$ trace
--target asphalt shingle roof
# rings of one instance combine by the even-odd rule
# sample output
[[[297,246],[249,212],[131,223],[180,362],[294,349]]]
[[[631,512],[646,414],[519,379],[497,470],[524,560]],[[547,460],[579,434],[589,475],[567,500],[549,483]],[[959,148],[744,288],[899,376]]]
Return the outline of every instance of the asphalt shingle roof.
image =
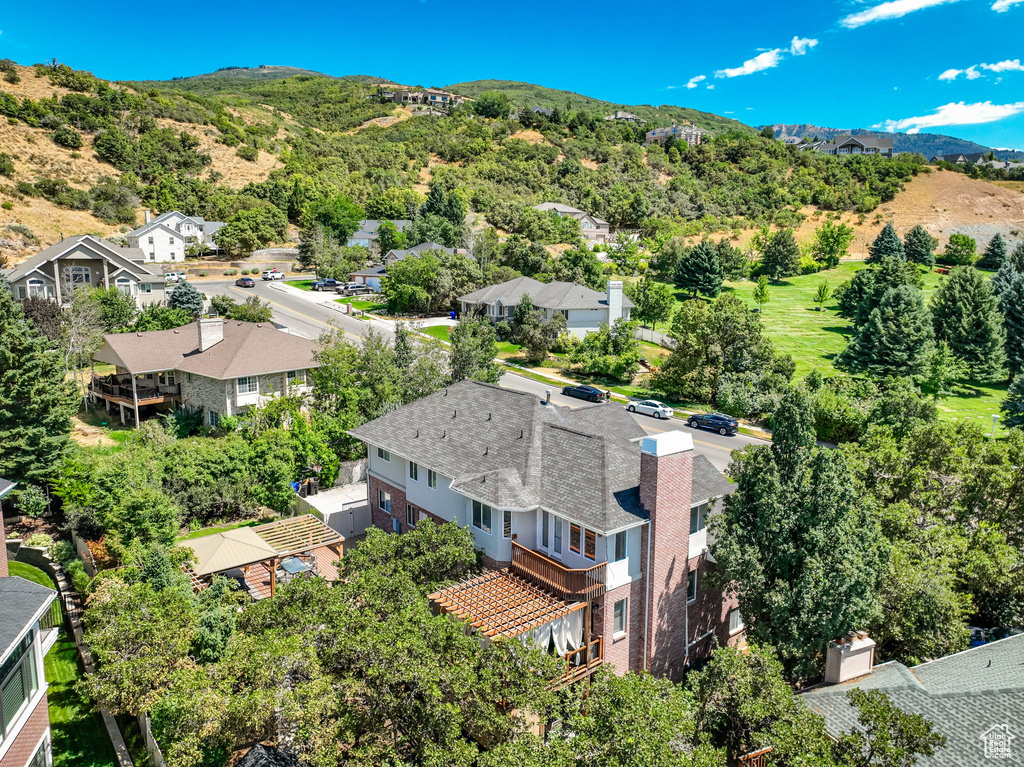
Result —
[[[499,300],[506,306],[519,305],[523,294],[529,295],[535,306],[539,308],[558,310],[608,308],[607,294],[575,283],[567,282],[543,283],[529,277],[522,276],[506,282],[489,286],[460,297],[459,301],[474,304],[492,304]],[[623,308],[630,308],[634,305],[627,297],[622,296]]]
[[[13,490],[17,483],[1,478],[0,479],[0,498],[2,498]]]
[[[56,590],[15,576],[0,578],[0,659],[6,657],[14,644],[21,640],[27,630],[40,614],[56,597]]]
[[[7,272],[8,281],[14,282],[21,279],[38,267],[52,260],[79,249],[91,249],[117,266],[139,277],[150,278],[154,282],[159,282],[162,278],[137,262],[146,257],[140,248],[118,247],[100,238],[90,235],[81,235],[67,238],[46,248]]]
[[[93,355],[96,360],[120,366],[135,374],[149,372],[173,370],[224,380],[245,376],[306,369],[317,367],[314,357],[315,342],[276,329],[272,325],[224,320],[223,340],[203,352],[199,351],[198,324],[194,323],[171,330],[105,335],[103,346]]]
[[[922,767],[974,767],[986,763],[983,734],[993,726],[1008,725],[1019,740],[1022,736],[1020,723],[1024,721],[1024,635],[1018,635],[909,668],[895,661],[876,666],[870,675],[841,684],[814,688],[802,694],[802,699],[811,709],[824,716],[828,730],[833,735],[858,728],[857,715],[846,699],[846,692],[853,688],[882,690],[903,710],[921,715],[933,723],[935,730],[947,738],[947,746],[932,757],[922,757],[918,763]],[[1019,741],[1011,745],[1012,757],[1003,764],[1024,765],[1024,750]]]

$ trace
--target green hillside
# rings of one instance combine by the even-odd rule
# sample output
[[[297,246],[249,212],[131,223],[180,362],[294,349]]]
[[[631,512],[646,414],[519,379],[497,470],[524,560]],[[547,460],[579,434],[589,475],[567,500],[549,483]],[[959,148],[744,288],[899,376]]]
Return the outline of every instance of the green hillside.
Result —
[[[499,91],[505,93],[515,106],[524,107],[539,106],[547,108],[555,108],[609,113],[617,109],[629,111],[654,124],[690,123],[717,133],[734,130],[752,134],[756,130],[735,120],[714,114],[672,105],[659,106],[618,104],[593,98],[570,91],[554,89],[523,82],[500,80],[478,80],[447,86],[448,90],[474,99],[486,91]]]

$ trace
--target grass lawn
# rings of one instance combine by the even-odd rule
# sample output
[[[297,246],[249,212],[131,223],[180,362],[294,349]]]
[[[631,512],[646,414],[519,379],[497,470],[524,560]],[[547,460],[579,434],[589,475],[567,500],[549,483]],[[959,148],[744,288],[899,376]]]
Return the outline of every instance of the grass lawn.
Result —
[[[9,564],[9,572],[10,576],[16,576],[49,588],[55,589],[55,585],[52,578],[47,573],[40,569],[22,562],[12,561]]]
[[[287,285],[298,288],[302,290],[312,291],[312,284],[318,280],[312,279],[306,280],[287,280]]]
[[[73,639],[64,633],[45,657],[45,673],[49,686],[48,693],[49,713],[53,743],[53,767],[117,767],[118,763],[114,750],[99,714],[93,710],[91,701],[75,688],[83,672]]]
[[[216,526],[203,528],[198,530],[192,531],[187,534],[176,539],[177,542],[199,538],[217,533],[224,532],[242,527],[250,527],[255,526],[266,520],[247,520],[239,522],[232,523]]]
[[[850,322],[837,316],[835,300],[826,301],[825,311],[819,312],[813,298],[818,286],[824,281],[834,290],[851,278],[856,271],[866,267],[864,262],[842,262],[837,268],[819,273],[788,278],[779,284],[770,286],[770,300],[763,308],[762,321],[778,352],[790,354],[796,364],[796,378],[802,378],[817,368],[826,376],[839,374],[833,364],[834,358],[845,348],[850,332]],[[949,419],[967,418],[991,426],[991,414],[998,413],[1001,400],[1005,397],[1006,386],[972,386],[982,393],[978,396],[963,395],[949,397],[939,402],[940,414]],[[757,307],[752,297],[755,283],[749,281],[725,282],[724,291],[732,292],[752,307]],[[925,300],[929,301],[934,292],[946,277],[932,271],[923,274]],[[677,304],[689,299],[688,295],[676,292]]]
[[[366,311],[373,311],[384,308],[385,304],[381,302],[367,300],[354,297],[335,298],[335,302],[342,304],[349,304],[355,309]]]

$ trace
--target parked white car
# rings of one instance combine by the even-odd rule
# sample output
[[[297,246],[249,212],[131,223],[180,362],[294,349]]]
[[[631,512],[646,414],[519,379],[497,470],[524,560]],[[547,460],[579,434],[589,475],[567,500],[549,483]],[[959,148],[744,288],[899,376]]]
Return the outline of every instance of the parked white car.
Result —
[[[267,281],[280,280],[284,280],[286,276],[285,272],[280,271],[276,269],[267,270],[262,272],[262,280]]]
[[[188,277],[187,273],[183,272],[170,272],[164,274],[166,284],[172,284],[181,281],[187,281]]]
[[[644,401],[632,402],[626,407],[629,412],[636,412],[652,416],[658,419],[673,417],[674,412],[670,407],[656,400],[642,400]]]

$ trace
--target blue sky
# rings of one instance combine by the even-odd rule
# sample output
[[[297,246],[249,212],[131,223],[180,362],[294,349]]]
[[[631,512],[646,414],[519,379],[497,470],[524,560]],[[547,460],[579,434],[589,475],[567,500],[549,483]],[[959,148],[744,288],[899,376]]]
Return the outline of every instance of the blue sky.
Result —
[[[750,1],[644,6],[599,0],[575,7],[528,0],[512,3],[463,0],[379,0],[365,3],[296,1],[169,5],[161,22],[158,5],[107,0],[84,11],[82,4],[56,0],[48,3],[18,4],[18,14],[0,14],[0,55],[28,64],[54,57],[107,79],[161,79],[207,72],[227,65],[285,64],[336,74],[373,74],[408,84],[435,86],[476,79],[523,80],[627,104],[677,104],[730,116],[750,124],[778,122],[946,133],[992,146],[1024,149],[1024,0],[904,0],[786,4]]]

